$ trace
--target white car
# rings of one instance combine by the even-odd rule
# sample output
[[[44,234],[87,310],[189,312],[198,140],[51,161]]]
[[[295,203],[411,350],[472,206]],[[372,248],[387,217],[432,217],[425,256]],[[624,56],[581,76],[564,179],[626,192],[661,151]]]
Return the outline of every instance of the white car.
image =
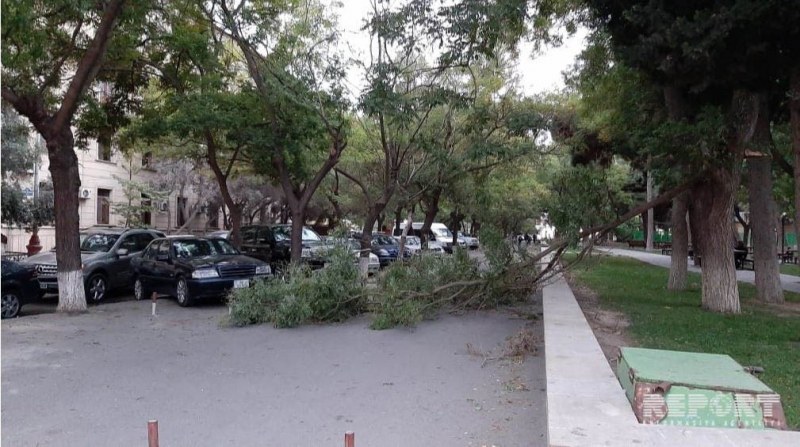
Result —
[[[461,246],[461,240],[464,239],[464,245],[471,249],[475,249],[479,248],[479,242],[478,238],[467,235],[461,232],[458,232],[459,243]]]
[[[428,243],[428,247],[426,251],[434,255],[443,255],[446,253],[444,249],[441,244],[435,241],[429,241]]]
[[[358,265],[360,258],[361,248],[360,241],[356,239],[348,239],[345,241],[340,239],[338,240],[333,240],[332,238],[328,238],[327,243],[331,244],[339,242],[345,243],[349,245],[354,255],[355,259],[355,263]],[[369,255],[368,274],[372,274],[377,273],[380,269],[380,261],[377,255],[370,252]]]
[[[421,254],[422,250],[421,241],[419,237],[415,236],[407,236],[406,239],[405,248],[413,255],[417,255]],[[400,237],[395,237],[399,246]]]

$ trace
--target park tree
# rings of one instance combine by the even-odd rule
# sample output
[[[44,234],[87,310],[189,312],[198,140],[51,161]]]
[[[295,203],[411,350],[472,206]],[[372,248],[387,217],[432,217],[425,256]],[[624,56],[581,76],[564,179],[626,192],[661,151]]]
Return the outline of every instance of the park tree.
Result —
[[[79,3],[68,1],[42,1],[20,0],[4,2],[2,28],[2,73],[3,77],[2,98],[27,119],[45,141],[55,193],[56,213],[55,217],[59,292],[59,311],[81,311],[86,309],[79,245],[78,193],[80,184],[77,157],[74,151],[75,137],[72,127],[77,112],[98,73],[104,65],[106,54],[110,47],[117,54],[122,51],[121,46],[134,43],[137,38],[119,39],[113,31],[121,21],[124,32],[133,32],[144,9],[138,5],[125,9],[125,0],[112,0],[100,3]]]
[[[696,163],[691,166],[692,172],[703,173],[704,177],[692,190],[689,207],[692,225],[699,231],[692,231],[693,243],[703,256],[703,307],[720,312],[739,312],[738,292],[733,265],[731,215],[739,182],[739,171],[745,155],[756,158],[768,154],[769,116],[768,103],[765,99],[779,68],[785,65],[785,56],[780,56],[774,49],[789,47],[796,28],[787,21],[773,19],[793,16],[792,7],[783,2],[755,2],[746,0],[725,2],[672,2],[666,5],[648,2],[599,0],[587,2],[595,27],[609,33],[614,54],[627,65],[642,72],[662,88],[669,117],[675,127],[684,126],[684,137],[699,142]],[[766,275],[759,292],[764,300],[779,300],[780,285],[775,282],[775,257],[767,260],[775,244],[763,243],[756,247],[756,262]],[[771,227],[754,223],[754,232],[769,233]],[[750,186],[771,188],[761,180]],[[764,23],[771,23],[767,32],[760,31]],[[699,51],[686,52],[688,47]]]
[[[252,110],[258,110],[259,129],[248,134],[248,153],[259,173],[265,174],[280,185],[292,217],[291,262],[300,262],[304,215],[313,196],[327,175],[337,163],[347,144],[346,113],[347,107],[341,82],[344,76],[342,60],[336,48],[335,20],[321,3],[312,0],[280,2],[258,1],[231,2],[224,0],[216,0],[204,5],[204,14],[217,41],[232,42],[243,62],[243,72],[246,76],[246,88],[250,90],[255,102],[245,116],[252,118]]]

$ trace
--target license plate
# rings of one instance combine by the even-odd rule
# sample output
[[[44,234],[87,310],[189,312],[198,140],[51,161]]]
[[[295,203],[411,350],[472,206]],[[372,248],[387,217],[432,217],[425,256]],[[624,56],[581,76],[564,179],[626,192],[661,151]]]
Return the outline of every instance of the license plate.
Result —
[[[247,279],[243,279],[241,280],[234,280],[234,288],[245,288],[249,287],[249,280]]]
[[[301,253],[301,257],[306,258],[310,258],[311,256],[311,250],[309,249],[303,249]]]

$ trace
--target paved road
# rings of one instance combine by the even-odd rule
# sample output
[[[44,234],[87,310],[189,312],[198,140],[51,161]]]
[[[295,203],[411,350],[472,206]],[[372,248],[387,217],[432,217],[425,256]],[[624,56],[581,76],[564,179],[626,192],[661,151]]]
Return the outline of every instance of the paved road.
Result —
[[[641,251],[612,248],[598,248],[599,251],[609,252],[618,255],[634,258],[653,265],[669,268],[671,264],[670,256]],[[793,292],[800,293],[800,277],[781,274],[781,280],[784,290]],[[738,281],[753,284],[755,283],[755,276],[754,271],[746,270],[737,270],[736,272]],[[701,272],[700,268],[692,265],[690,260],[689,270],[695,272]]]
[[[445,446],[546,446],[544,355],[529,357],[521,363],[508,360],[484,363],[484,358],[467,353],[467,343],[495,356],[520,328],[529,328],[541,339],[543,326],[503,311],[472,313],[424,322],[414,329],[369,330],[366,316],[340,324],[280,330],[264,325],[245,328],[220,328],[219,323],[227,309],[218,303],[182,309],[169,299],[159,300],[159,317],[150,318],[150,303],[131,301],[119,296],[118,302],[93,306],[87,314],[66,316],[51,313],[56,303],[32,304],[24,317],[2,321],[2,444],[12,446],[123,446],[146,445],[146,420],[158,418],[163,446],[271,445],[293,447],[342,445],[345,430],[355,430],[358,445],[387,447],[416,445]]]

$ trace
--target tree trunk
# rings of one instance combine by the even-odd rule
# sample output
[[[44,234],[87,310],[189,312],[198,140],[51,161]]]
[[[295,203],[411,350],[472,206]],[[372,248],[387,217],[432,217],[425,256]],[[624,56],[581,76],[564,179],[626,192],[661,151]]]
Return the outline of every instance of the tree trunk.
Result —
[[[243,219],[241,206],[235,205],[232,207],[225,207],[229,209],[230,225],[231,230],[230,237],[231,242],[235,247],[240,248],[242,243],[242,236],[241,232],[242,220]]]
[[[305,208],[297,206],[291,210],[292,215],[291,232],[291,243],[290,250],[291,262],[296,265],[300,264],[302,257],[302,235],[304,224],[304,216]]]
[[[646,251],[652,251],[654,242],[654,232],[655,228],[654,219],[654,211],[651,207],[647,212],[646,246]],[[648,202],[652,200],[653,196],[653,181],[652,172],[648,169],[646,172],[646,201]]]
[[[686,289],[688,262],[688,226],[687,221],[688,197],[688,193],[683,193],[676,197],[673,201],[671,221],[672,233],[672,247],[670,273],[668,283],[668,289],[674,291],[682,291]]]
[[[784,299],[783,290],[780,278],[775,236],[776,232],[775,209],[773,194],[772,166],[770,157],[766,156],[756,157],[748,159],[749,175],[749,189],[750,213],[754,239],[754,259],[755,281],[758,299],[765,302],[776,303],[782,303]]]
[[[407,236],[409,231],[413,224],[414,206],[410,206],[408,212],[408,216],[406,220],[406,224],[402,231],[400,239],[398,253],[402,254],[405,253],[405,248]],[[399,259],[404,260],[404,256],[401,255]]]
[[[56,258],[58,269],[57,277],[59,290],[59,301],[57,309],[62,312],[78,312],[86,310],[87,305],[81,266],[79,230],[79,198],[80,180],[77,157],[74,151],[74,140],[71,130],[66,129],[57,141],[47,141],[50,164],[50,170],[54,188],[54,203],[56,234]]]
[[[394,229],[393,233],[401,231],[402,216],[402,212],[403,210],[402,206],[398,205],[395,211],[395,217],[394,221],[395,221]]]
[[[689,196],[689,204],[688,208],[689,212],[689,225],[690,239],[693,255],[693,266],[701,266],[702,256],[702,243],[701,245],[702,235],[700,231],[699,222],[701,218],[698,214],[698,210],[693,201],[694,199],[690,191]]]
[[[794,201],[795,206],[794,221],[795,234],[798,241],[797,249],[800,250],[800,64],[792,70],[790,84],[789,97],[790,117],[791,137],[794,171],[794,190],[795,194]]]
[[[423,246],[427,246],[427,244],[431,227],[434,220],[439,211],[438,205],[440,200],[441,193],[441,189],[437,188],[430,192],[432,193],[428,196],[424,197],[421,203],[424,208],[424,216],[422,228],[420,230],[421,238]]]
[[[362,279],[368,277],[369,256],[372,246],[372,230],[377,220],[380,213],[380,208],[382,208],[380,204],[375,204],[369,209],[364,221],[360,242],[361,242],[361,251],[359,261],[359,266]]]
[[[730,239],[732,223],[731,215],[733,207],[734,197],[738,182],[738,171],[732,167],[711,167],[707,179],[694,187],[692,193],[695,211],[691,217],[697,220],[694,235],[700,235],[699,248],[702,255],[702,306],[708,310],[727,313],[740,313],[740,307],[734,259],[733,246]]]

